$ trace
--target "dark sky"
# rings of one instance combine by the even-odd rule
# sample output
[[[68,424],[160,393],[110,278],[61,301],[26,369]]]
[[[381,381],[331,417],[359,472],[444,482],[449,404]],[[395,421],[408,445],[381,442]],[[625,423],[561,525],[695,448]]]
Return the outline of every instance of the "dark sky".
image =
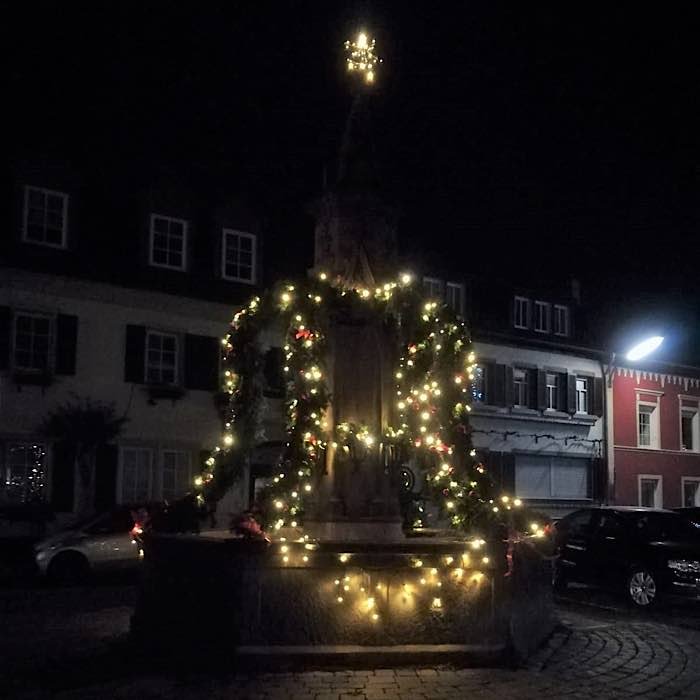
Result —
[[[308,264],[313,224],[304,207],[320,191],[323,168],[333,162],[352,96],[342,66],[342,42],[360,27],[371,29],[384,59],[373,111],[385,192],[402,211],[400,235],[405,248],[443,253],[466,271],[537,281],[576,275],[583,283],[584,299],[599,311],[600,329],[621,329],[612,342],[622,344],[642,329],[658,326],[669,336],[668,359],[698,357],[700,315],[697,290],[700,103],[699,26],[692,14],[657,4],[647,11],[637,3],[579,4],[430,2],[251,2],[211,3],[19,3],[4,10],[10,54],[5,114],[11,115],[9,153],[69,153],[74,161],[99,158],[107,165],[116,159],[201,168],[254,194],[263,204],[280,251],[295,250],[301,264]]]

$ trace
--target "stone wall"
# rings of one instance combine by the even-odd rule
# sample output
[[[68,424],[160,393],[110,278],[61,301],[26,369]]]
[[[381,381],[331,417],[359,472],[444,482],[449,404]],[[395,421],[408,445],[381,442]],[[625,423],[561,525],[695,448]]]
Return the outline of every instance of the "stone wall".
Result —
[[[327,543],[305,547],[304,543],[266,543],[201,537],[158,535],[147,542],[143,586],[132,624],[134,640],[152,649],[169,652],[216,650],[272,646],[340,646],[461,645],[472,652],[487,651],[526,656],[552,629],[550,577],[546,573],[546,562],[528,545],[516,545],[510,571],[503,542],[476,551],[457,541],[408,540],[402,544]]]

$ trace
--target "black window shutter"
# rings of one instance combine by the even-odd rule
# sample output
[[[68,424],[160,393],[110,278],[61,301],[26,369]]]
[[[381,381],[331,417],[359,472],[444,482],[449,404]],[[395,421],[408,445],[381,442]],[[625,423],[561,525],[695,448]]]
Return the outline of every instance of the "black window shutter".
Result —
[[[56,320],[55,374],[70,375],[74,375],[76,371],[77,337],[78,333],[78,316],[59,314]]]
[[[567,400],[566,409],[568,413],[572,414],[576,412],[576,375],[570,374],[566,377],[567,381]]]
[[[503,490],[514,495],[515,491],[515,457],[512,453],[504,452],[501,456],[502,484]]]
[[[485,374],[485,403],[492,405],[495,403],[495,381],[496,365],[493,363],[484,363],[483,366]]]
[[[560,411],[565,411],[567,406],[567,374],[558,374],[558,386],[557,409]]]
[[[514,401],[513,397],[514,389],[513,368],[510,366],[504,366],[504,387],[505,389],[503,405],[510,407],[513,406]]]
[[[538,374],[537,370],[531,370],[527,370],[528,386],[528,408],[534,409],[537,408],[538,402]]]
[[[598,377],[588,381],[590,382],[592,394],[591,403],[592,408],[591,413],[597,416],[603,416],[604,386],[603,379]]]
[[[55,512],[71,512],[74,508],[74,501],[75,451],[73,445],[62,441],[53,444],[51,467],[52,471],[51,486],[51,506]]]
[[[219,364],[220,342],[217,338],[206,336],[190,334],[185,335],[184,367],[185,387],[189,389],[198,390],[215,391],[219,389]]]
[[[547,407],[546,373],[545,371],[544,371],[538,370],[533,373],[536,377],[537,389],[537,397],[536,408],[539,410],[545,410]]]
[[[493,398],[491,402],[493,405],[500,406],[505,406],[505,366],[500,364],[496,364],[492,366],[494,370],[493,387]]]
[[[97,448],[96,461],[95,488],[95,507],[98,511],[107,510],[115,505],[117,498],[116,490],[118,461],[118,447],[115,445],[102,445]]]
[[[9,368],[10,362],[11,332],[11,325],[12,319],[10,307],[4,306],[0,306],[0,370]]]
[[[124,378],[126,382],[140,383],[144,383],[145,348],[146,330],[144,326],[132,325],[127,325],[126,330],[126,336],[124,366]]]

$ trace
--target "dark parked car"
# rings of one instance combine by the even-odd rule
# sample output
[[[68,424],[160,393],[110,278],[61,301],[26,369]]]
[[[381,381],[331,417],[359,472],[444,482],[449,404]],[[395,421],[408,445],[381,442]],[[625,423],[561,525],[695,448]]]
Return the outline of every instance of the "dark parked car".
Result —
[[[676,512],[667,510],[630,507],[601,507],[575,511],[556,523],[555,540],[559,554],[555,569],[555,587],[564,588],[571,580],[621,590],[633,605],[644,608],[652,605],[665,595],[680,595],[696,597],[700,594],[700,526]]]
[[[691,521],[700,525],[700,507],[684,507],[680,508],[675,508],[674,511],[679,513],[687,519]]]

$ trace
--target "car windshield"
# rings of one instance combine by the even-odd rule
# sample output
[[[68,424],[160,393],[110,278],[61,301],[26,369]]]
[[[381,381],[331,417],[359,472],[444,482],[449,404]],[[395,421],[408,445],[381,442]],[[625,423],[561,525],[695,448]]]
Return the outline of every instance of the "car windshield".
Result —
[[[635,525],[638,530],[647,540],[677,540],[700,539],[700,526],[675,513],[638,513],[635,519]]]

